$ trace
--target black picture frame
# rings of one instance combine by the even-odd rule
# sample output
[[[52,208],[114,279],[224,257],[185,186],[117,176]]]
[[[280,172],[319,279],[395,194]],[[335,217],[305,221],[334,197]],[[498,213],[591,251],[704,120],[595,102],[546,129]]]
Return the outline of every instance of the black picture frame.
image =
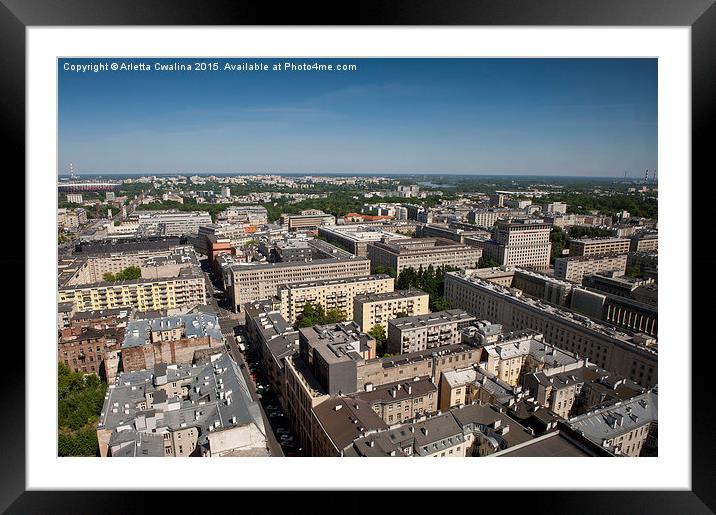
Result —
[[[418,0],[404,3],[366,0],[349,6],[338,1],[327,5],[288,3],[279,7],[261,2],[169,0],[0,0],[0,92],[0,124],[5,130],[0,146],[4,162],[16,157],[16,170],[25,170],[25,28],[36,26],[189,25],[409,25],[684,26],[691,27],[692,115],[692,168],[701,170],[691,181],[699,185],[692,189],[692,206],[708,206],[714,172],[705,168],[713,146],[711,137],[716,109],[716,8],[713,0],[464,0],[460,1]],[[713,358],[713,343],[707,333],[701,338],[691,329],[693,384],[685,383],[684,388],[692,387],[692,448],[684,451],[691,452],[692,491],[618,491],[518,492],[480,493],[479,509],[506,503],[511,507],[554,513],[713,513],[716,508],[716,477],[712,406],[707,383]],[[152,502],[175,503],[177,492],[154,493],[98,492],[53,492],[25,491],[25,355],[19,352],[8,355],[4,357],[13,363],[3,376],[2,399],[2,454],[0,458],[0,508],[10,513],[115,513],[147,509]],[[316,507],[315,492],[282,492],[267,494],[258,492],[253,500],[268,499],[272,507],[287,501],[296,506]],[[25,268],[24,231],[13,230],[13,247],[0,256],[6,270]],[[182,510],[207,509],[225,494],[189,492],[181,498]],[[363,511],[379,505],[373,493],[366,499],[367,492],[339,493],[356,499],[342,498],[340,510]],[[710,302],[697,302],[696,291],[692,295],[692,321],[709,320]],[[711,270],[716,261],[708,251],[692,255],[692,270]],[[13,191],[19,213],[24,211],[25,189],[32,187],[15,172],[16,186]],[[692,236],[705,233],[708,219],[692,214]],[[683,341],[664,343],[688,349],[689,334],[685,329]],[[689,216],[689,210],[681,207],[679,216]],[[11,181],[9,168],[3,177]],[[17,345],[17,341],[6,341],[5,345]],[[563,471],[555,471],[555,482]]]

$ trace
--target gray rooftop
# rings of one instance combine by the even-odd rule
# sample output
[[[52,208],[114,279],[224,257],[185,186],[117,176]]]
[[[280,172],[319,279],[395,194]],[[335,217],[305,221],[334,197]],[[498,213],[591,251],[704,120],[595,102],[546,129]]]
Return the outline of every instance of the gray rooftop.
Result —
[[[391,292],[359,294],[354,297],[354,301],[360,303],[364,303],[379,302],[404,298],[404,299],[413,298],[420,296],[428,296],[428,294],[418,289],[409,289],[405,290],[396,290]]]
[[[442,311],[393,319],[389,321],[389,325],[393,326],[399,330],[411,329],[421,327],[429,327],[452,323],[456,323],[469,322],[476,319],[475,317],[460,309],[453,309]]]
[[[182,337],[191,339],[206,336],[221,341],[223,337],[217,316],[212,314],[204,313],[196,313],[184,315],[130,321],[127,325],[123,347],[136,347],[151,343],[151,333],[178,329],[182,330]]]
[[[570,427],[584,436],[591,441],[601,446],[605,440],[614,438],[631,431],[645,424],[658,421],[658,390],[654,389],[623,402],[618,402],[612,405],[569,419],[568,423]]]
[[[99,429],[110,429],[117,433],[128,431],[148,432],[150,425],[155,427],[157,433],[187,427],[197,427],[199,431],[199,446],[205,446],[210,432],[232,427],[253,424],[265,435],[265,431],[259,405],[251,397],[249,388],[237,366],[227,353],[220,353],[212,356],[213,361],[196,365],[183,364],[166,366],[167,383],[177,382],[187,389],[185,397],[168,397],[165,403],[161,401],[166,395],[159,394],[159,389],[154,383],[155,371],[151,369],[121,373],[107,391],[98,426]],[[140,406],[148,392],[155,396],[154,410],[143,410]]]

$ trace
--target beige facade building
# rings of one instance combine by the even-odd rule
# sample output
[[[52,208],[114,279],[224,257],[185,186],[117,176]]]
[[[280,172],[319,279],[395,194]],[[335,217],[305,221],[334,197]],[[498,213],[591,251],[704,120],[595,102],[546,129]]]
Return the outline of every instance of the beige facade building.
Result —
[[[280,218],[280,224],[290,230],[315,229],[323,225],[331,226],[335,225],[336,221],[335,216],[316,210],[307,210],[297,215],[283,213]]]
[[[415,239],[398,240],[369,243],[368,248],[368,256],[373,267],[390,267],[399,274],[406,268],[411,267],[417,271],[420,267],[427,269],[431,264],[434,268],[447,265],[463,269],[476,267],[479,260],[482,255],[482,250],[475,247],[458,243],[454,241],[442,238],[419,238]]]
[[[370,275],[370,261],[365,258],[354,257],[352,258],[337,258],[315,259],[309,262],[297,262],[254,264],[237,264],[228,266],[224,270],[224,279],[235,310],[240,311],[243,304],[276,296],[280,285],[292,283],[353,277],[364,277]]]
[[[658,354],[654,339],[646,339],[634,334],[620,332],[609,326],[605,326],[585,316],[567,311],[563,308],[548,305],[538,300],[525,297],[506,288],[460,272],[447,272],[445,279],[445,296],[457,308],[463,309],[481,319],[488,319],[503,325],[509,330],[530,329],[544,335],[544,341],[561,349],[588,359],[592,363],[630,379],[646,387],[657,384]]]
[[[317,406],[331,398],[329,394],[322,391],[321,387],[300,357],[293,356],[285,358],[286,399],[287,415],[293,432],[299,444],[307,450],[308,454],[312,456],[312,445],[314,429],[314,422],[313,409]]]
[[[462,341],[461,330],[476,318],[460,309],[453,309],[444,311],[394,319],[388,322],[389,326],[387,344],[388,353],[401,354],[450,345],[458,344]]]
[[[480,362],[481,354],[481,349],[469,345],[459,344],[442,347],[438,350],[433,349],[365,361],[357,364],[357,386],[359,390],[418,377],[429,376],[436,385],[444,371],[468,367]]]
[[[605,238],[595,238],[575,239],[569,240],[569,247],[570,257],[577,256],[589,256],[609,254],[625,254],[629,252],[631,240],[627,238],[603,237]]]
[[[351,224],[339,226],[329,226],[319,227],[318,231],[320,236],[325,238],[328,242],[336,244],[356,255],[366,257],[368,254],[367,248],[369,243],[378,241],[400,239],[409,239],[409,237],[389,230],[385,226],[365,224]]]
[[[623,275],[626,269],[628,254],[624,253],[622,254],[590,255],[582,256],[573,256],[556,259],[554,265],[554,274],[556,278],[580,284],[584,276],[600,272],[609,271],[615,272],[618,275]]]
[[[630,239],[630,252],[654,252],[658,251],[658,234],[649,232],[650,233],[640,233],[633,235]]]
[[[585,365],[585,360],[546,343],[542,335],[528,330],[515,333],[505,333],[499,342],[485,346],[483,350],[486,360],[484,367],[485,371],[508,384],[514,386],[521,385],[525,376],[534,372],[543,371],[551,375],[576,369]]]
[[[398,315],[403,313],[408,316],[423,315],[429,313],[429,295],[421,290],[413,289],[393,291],[382,293],[375,293],[356,295],[353,301],[353,320],[360,325],[362,331],[367,332],[377,325],[384,327],[387,337],[389,329],[389,321],[395,319]]]
[[[73,303],[75,311],[100,310],[130,306],[142,311],[178,308],[189,305],[206,304],[205,277],[200,268],[192,246],[177,246],[156,250],[149,245],[147,249],[122,252],[103,252],[81,257],[62,258],[58,264],[58,303],[69,302]],[[141,271],[141,278],[132,280],[104,281],[105,273],[116,274],[129,267],[138,267]]]
[[[484,244],[484,255],[493,259],[499,264],[505,266],[519,266],[533,268],[540,270],[549,269],[551,250],[550,233],[552,225],[540,219],[514,219],[506,221],[497,221],[494,240]]]
[[[354,299],[357,295],[366,294],[381,294],[394,291],[394,278],[383,274],[362,277],[356,277],[286,284],[278,287],[278,294],[281,304],[281,314],[289,323],[294,323],[303,310],[306,303],[319,304],[327,311],[333,309],[341,310],[349,321],[354,318]]]
[[[425,414],[433,414],[437,411],[438,399],[438,389],[430,377],[416,377],[409,380],[385,384],[350,396],[365,402],[386,424],[390,425],[403,422]]]
[[[568,424],[572,429],[581,433],[584,437],[608,450],[617,456],[634,457],[640,456],[645,446],[648,446],[650,439],[656,440],[655,436],[658,424],[658,393],[655,388],[645,393],[623,402],[618,403],[569,419]]]

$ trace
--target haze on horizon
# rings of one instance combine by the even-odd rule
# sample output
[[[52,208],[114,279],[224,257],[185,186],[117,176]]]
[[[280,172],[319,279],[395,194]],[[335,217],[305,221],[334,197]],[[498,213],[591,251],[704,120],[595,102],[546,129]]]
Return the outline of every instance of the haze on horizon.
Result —
[[[634,178],[657,168],[657,59],[341,59],[297,59],[301,62],[356,63],[357,72],[116,72],[82,73],[62,71],[62,62],[87,63],[92,59],[60,60],[58,103],[59,175],[67,175],[70,161],[81,174],[262,173],[384,174],[395,173],[623,177],[626,170]],[[193,62],[197,59],[140,59],[144,62]],[[257,61],[271,64],[288,59],[234,59],[230,62]]]

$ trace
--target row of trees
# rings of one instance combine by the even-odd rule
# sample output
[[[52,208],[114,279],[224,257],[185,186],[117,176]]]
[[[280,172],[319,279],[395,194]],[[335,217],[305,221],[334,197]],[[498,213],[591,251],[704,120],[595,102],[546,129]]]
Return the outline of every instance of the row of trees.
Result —
[[[130,280],[137,279],[141,278],[141,269],[135,266],[131,266],[124,269],[116,274],[109,272],[103,274],[103,280],[109,282],[125,280]]]
[[[96,426],[103,406],[107,385],[96,376],[92,374],[84,375],[78,372],[71,372],[66,365],[58,363],[58,450],[59,456],[96,456],[98,452],[98,443],[96,433]]]
[[[415,288],[419,289],[429,294],[429,303],[431,311],[442,311],[447,309],[451,309],[452,305],[448,300],[444,298],[444,276],[446,272],[459,270],[458,268],[447,265],[435,267],[431,264],[426,268],[420,267],[417,271],[411,267],[404,268],[398,276],[396,283],[396,289],[401,290]]]
[[[500,262],[499,264],[494,258],[490,257],[487,257],[481,256],[478,262],[478,268],[490,268],[500,266]]]
[[[298,328],[306,327],[310,327],[314,325],[322,325],[333,324],[346,321],[346,313],[339,309],[331,309],[327,310],[320,304],[315,304],[311,302],[306,302],[300,315],[298,315],[295,326]]]

